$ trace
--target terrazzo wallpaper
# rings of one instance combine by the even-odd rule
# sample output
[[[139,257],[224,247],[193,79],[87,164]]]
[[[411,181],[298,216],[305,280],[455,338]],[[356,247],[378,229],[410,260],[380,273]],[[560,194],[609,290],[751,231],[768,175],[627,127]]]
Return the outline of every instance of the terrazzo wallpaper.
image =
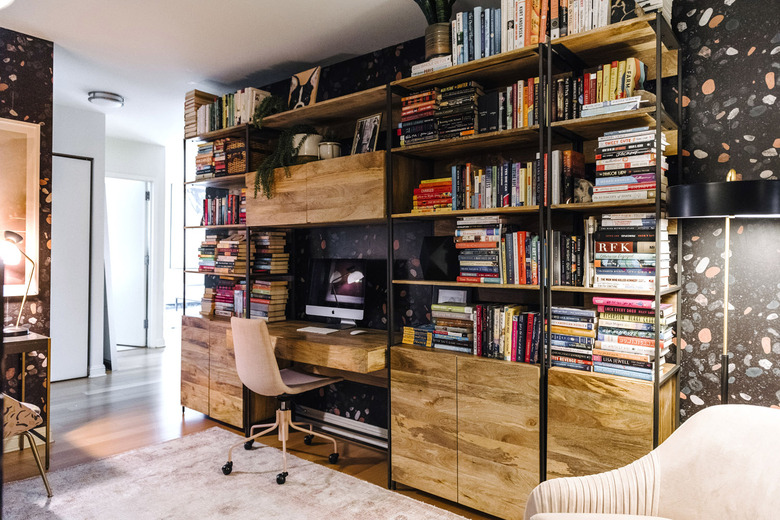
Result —
[[[708,0],[677,0],[674,5],[673,23],[682,47],[683,73],[683,124],[682,179],[686,183],[723,181],[728,170],[733,168],[745,179],[777,180],[780,175],[778,152],[780,145],[780,116],[778,112],[776,79],[780,72],[780,30],[777,23],[777,3],[772,1]],[[734,219],[731,224],[731,255],[729,285],[729,402],[780,407],[780,221],[764,219]],[[724,245],[724,221],[719,220],[686,220],[683,224],[683,279],[681,331],[683,349],[681,379],[681,415],[682,421],[704,407],[720,403],[720,355],[723,343]]]
[[[40,178],[39,253],[39,295],[28,298],[22,317],[22,324],[27,325],[32,331],[45,335],[49,334],[49,318],[51,243],[51,149],[52,145],[53,69],[53,43],[48,41],[0,28],[0,117],[40,124]],[[22,367],[21,356],[9,356],[5,361],[3,373],[3,385],[8,394],[21,399],[22,370],[26,370],[25,381],[26,393],[25,400],[42,407],[45,416],[46,367],[48,361],[43,353],[28,354],[26,366]],[[3,303],[5,312],[4,325],[16,320],[22,298],[7,298]]]

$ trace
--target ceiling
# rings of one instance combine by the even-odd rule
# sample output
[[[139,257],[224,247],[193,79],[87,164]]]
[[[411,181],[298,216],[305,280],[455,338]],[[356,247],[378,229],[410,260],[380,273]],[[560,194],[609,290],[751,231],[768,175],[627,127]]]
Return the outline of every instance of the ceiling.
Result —
[[[54,103],[106,113],[107,136],[161,144],[179,142],[183,135],[183,94],[195,88],[218,94],[246,86],[261,86],[284,78],[315,65],[326,65],[422,36],[427,23],[413,0],[137,0],[120,2],[116,0],[18,0],[0,12],[0,26],[55,42]],[[87,93],[92,90],[107,90],[125,96],[125,106],[120,109],[101,109],[87,102]],[[498,0],[457,0],[453,12],[469,9],[476,5],[498,4]]]

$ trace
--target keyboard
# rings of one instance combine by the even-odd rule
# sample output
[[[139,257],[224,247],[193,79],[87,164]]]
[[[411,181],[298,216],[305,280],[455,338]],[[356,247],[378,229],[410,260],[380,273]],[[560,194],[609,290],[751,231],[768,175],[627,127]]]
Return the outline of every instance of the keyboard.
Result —
[[[328,334],[332,333],[337,332],[337,329],[328,328],[320,327],[308,326],[301,328],[297,329],[298,332],[305,332],[319,334]]]

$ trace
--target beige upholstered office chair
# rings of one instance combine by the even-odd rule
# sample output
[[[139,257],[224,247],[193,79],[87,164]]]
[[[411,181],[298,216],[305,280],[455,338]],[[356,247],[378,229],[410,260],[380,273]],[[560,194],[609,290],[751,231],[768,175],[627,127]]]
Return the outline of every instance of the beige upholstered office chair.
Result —
[[[681,520],[710,520],[719,519],[772,520],[780,518],[780,410],[756,406],[735,404],[713,406],[697,413],[689,419],[665,441],[647,455],[624,467],[596,475],[553,479],[538,485],[531,493],[525,511],[525,520],[592,520],[658,518]]]
[[[33,436],[29,431],[43,423],[39,408],[31,404],[21,402],[7,395],[3,394],[3,435],[4,439],[18,435],[22,436],[21,450],[24,446],[23,440],[26,436],[30,444],[33,455],[47,491],[49,497],[53,496],[50,486],[39,455]]]
[[[260,395],[277,397],[280,406],[276,413],[276,421],[272,424],[253,425],[250,430],[250,436],[243,441],[235,444],[230,448],[227,462],[221,469],[226,476],[232,472],[232,450],[242,444],[249,451],[255,439],[278,429],[278,438],[282,441],[283,463],[283,472],[277,475],[277,484],[284,484],[288,475],[286,446],[290,428],[306,433],[304,443],[311,444],[314,436],[333,442],[334,451],[329,457],[329,462],[335,464],[338,460],[338,450],[336,442],[333,438],[313,431],[311,424],[292,423],[290,404],[293,395],[322,387],[340,381],[340,378],[331,378],[318,376],[290,369],[279,369],[275,356],[275,340],[271,338],[265,320],[237,318],[233,317],[231,321],[237,373],[243,384],[252,391]],[[259,428],[267,428],[258,433],[252,433]],[[303,428],[308,425],[308,430]]]

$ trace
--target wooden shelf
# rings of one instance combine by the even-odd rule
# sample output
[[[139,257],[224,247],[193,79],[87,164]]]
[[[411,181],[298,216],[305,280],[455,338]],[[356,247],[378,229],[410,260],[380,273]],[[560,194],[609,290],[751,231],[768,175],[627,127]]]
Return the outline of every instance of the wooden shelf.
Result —
[[[516,129],[499,131],[410,145],[391,149],[393,153],[408,155],[422,158],[441,159],[487,150],[496,151],[503,149],[515,149],[519,147],[538,145],[538,125]]]
[[[219,177],[213,177],[184,182],[186,186],[192,185],[200,185],[209,187],[230,186],[239,186],[244,187],[247,172],[241,172],[243,173],[232,174]]]
[[[610,201],[600,202],[573,203],[563,204],[555,204],[550,207],[554,210],[564,210],[576,212],[587,212],[602,213],[609,210],[623,210],[631,208],[650,210],[654,211],[655,203],[655,199],[647,200]],[[662,200],[662,206],[665,206],[665,201]]]
[[[228,137],[242,137],[246,134],[247,127],[250,127],[250,131],[254,128],[247,124],[240,125],[234,126],[199,134],[192,139],[207,141]]]
[[[234,225],[220,225],[198,226],[185,226],[184,229],[220,229],[229,230],[233,229],[238,230],[247,228],[246,224],[236,224]]]
[[[263,121],[263,127],[278,129],[289,127],[298,124],[332,124],[355,120],[373,113],[384,112],[386,103],[386,86],[380,86],[351,94],[317,102],[309,106],[265,117]]]
[[[538,76],[539,45],[532,45],[515,50],[476,60],[423,75],[401,79],[391,83],[391,87],[399,87],[403,89],[416,90],[434,86],[442,86],[462,81],[475,80],[487,89],[504,85],[506,81],[517,80],[526,77],[533,77]]]
[[[487,283],[469,283],[450,281],[416,280],[393,280],[393,284],[404,285],[446,286],[451,287],[469,287],[495,289],[531,290],[538,290],[540,286],[536,285],[497,284]]]
[[[402,219],[441,219],[477,215],[505,215],[528,214],[536,214],[539,210],[538,206],[520,206],[522,207],[488,208],[473,209],[450,211],[442,211],[427,213],[405,213],[393,214],[391,218]]]
[[[401,348],[410,349],[427,352],[438,352],[445,353],[450,355],[463,356],[480,360],[489,363],[510,363],[514,365],[528,367],[535,367],[537,370],[541,368],[536,364],[516,361],[511,361],[503,359],[491,358],[474,355],[476,354],[448,350],[431,347],[427,347],[419,345],[403,343],[399,343],[393,344],[391,348]]]
[[[566,36],[552,41],[553,49],[557,46],[565,47],[583,61],[587,67],[591,67],[618,60],[634,57],[638,58],[647,66],[648,80],[655,80],[656,58],[656,49],[655,14],[649,14],[582,33]],[[676,76],[677,72],[678,53],[662,43],[662,77]]]
[[[635,110],[553,122],[550,126],[554,130],[561,128],[576,134],[586,140],[598,139],[606,132],[633,127],[646,126],[655,127],[656,123],[655,116],[655,105]],[[671,117],[666,112],[662,110],[661,119],[662,129],[666,131],[676,130],[677,126]],[[676,155],[676,140],[672,141],[667,138],[669,142],[665,151],[666,155],[673,155],[668,147],[674,146]]]
[[[570,286],[565,286],[555,285],[550,289],[554,292],[584,293],[591,294],[629,295],[632,296],[654,296],[655,292],[651,290],[623,289],[615,289],[588,287]],[[680,290],[680,286],[671,286],[671,287],[660,290],[660,294],[663,295],[674,293]]]
[[[246,274],[230,274],[222,273],[206,272],[195,270],[184,270],[184,273],[189,274],[196,274],[214,276],[218,276],[227,278],[242,279],[246,278]]]

